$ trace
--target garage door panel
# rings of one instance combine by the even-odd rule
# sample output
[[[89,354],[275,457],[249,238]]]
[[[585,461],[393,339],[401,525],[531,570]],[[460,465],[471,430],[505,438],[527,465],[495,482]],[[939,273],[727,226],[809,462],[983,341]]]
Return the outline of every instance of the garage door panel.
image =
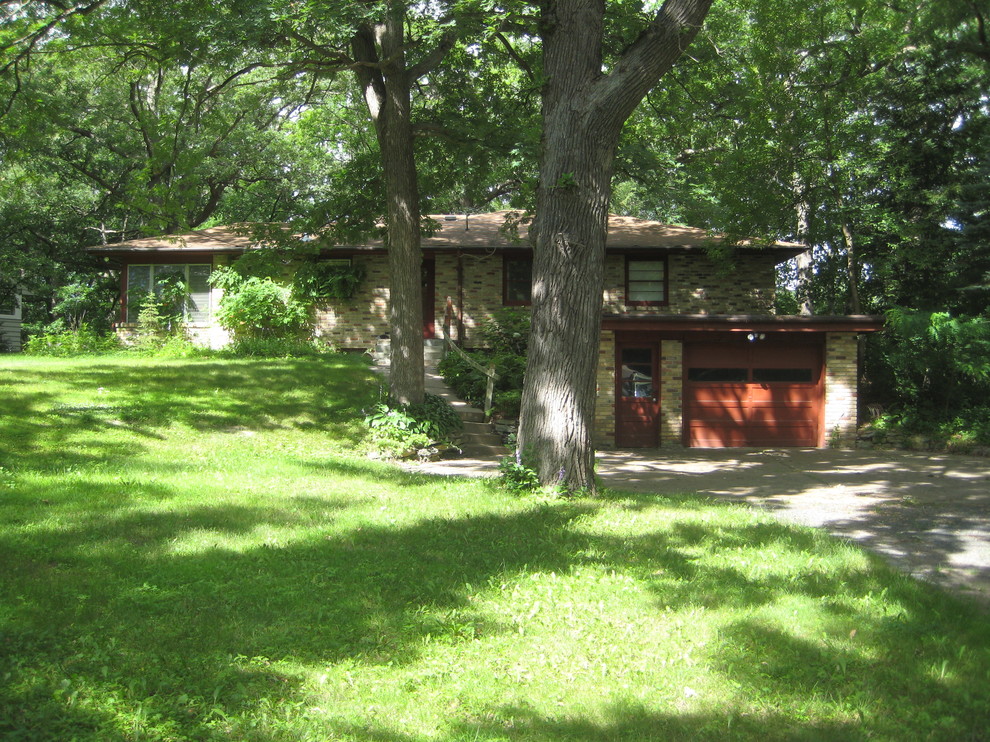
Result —
[[[722,342],[686,345],[684,399],[686,442],[695,447],[771,446],[817,446],[819,439],[822,392],[821,382],[822,344],[794,344]],[[741,368],[745,383],[723,383],[740,379]]]
[[[756,445],[749,442],[743,430],[736,430],[724,428],[719,429],[711,428],[698,428],[692,427],[689,432],[689,443],[690,447],[706,448],[737,447]]]
[[[746,421],[746,412],[743,406],[734,406],[717,405],[713,406],[693,406],[688,409],[689,419],[696,424],[728,424],[732,423],[743,425]]]
[[[695,392],[692,396],[692,403],[703,405],[738,404],[744,403],[748,398],[748,392],[745,386],[705,385],[693,384]]]
[[[792,430],[776,429],[762,431],[758,430],[750,430],[745,437],[746,442],[739,445],[758,447],[765,446],[800,447],[815,447],[814,430],[806,428]]]
[[[816,407],[811,401],[772,402],[765,401],[752,401],[747,408],[749,412],[748,419],[754,422],[765,420],[771,421],[775,420],[784,421],[809,420],[814,415]]]

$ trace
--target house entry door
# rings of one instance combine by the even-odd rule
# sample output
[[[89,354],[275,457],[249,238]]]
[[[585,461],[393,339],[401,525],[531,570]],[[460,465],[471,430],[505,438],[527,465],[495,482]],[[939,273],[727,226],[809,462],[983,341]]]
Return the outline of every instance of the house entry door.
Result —
[[[422,277],[422,298],[423,332],[423,339],[432,339],[436,337],[435,324],[435,260],[431,258],[423,258],[421,271]]]
[[[615,408],[616,442],[617,447],[636,448],[650,448],[659,446],[660,399],[659,394],[659,345],[630,345],[617,345],[616,354],[616,404]]]

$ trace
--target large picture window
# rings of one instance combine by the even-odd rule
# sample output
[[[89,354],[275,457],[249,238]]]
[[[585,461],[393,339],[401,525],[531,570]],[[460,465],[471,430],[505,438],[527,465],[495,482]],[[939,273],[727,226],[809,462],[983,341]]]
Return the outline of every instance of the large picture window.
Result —
[[[168,283],[178,281],[185,285],[186,295],[182,310],[183,318],[191,324],[200,324],[208,322],[210,318],[210,287],[208,279],[213,267],[209,264],[161,264],[157,265],[131,265],[127,267],[126,306],[126,321],[131,323],[136,322],[141,308],[141,302],[150,291],[161,297],[163,287]]]
[[[505,256],[503,263],[503,304],[511,306],[531,305],[532,295],[532,258],[528,256]]]
[[[651,258],[647,259],[627,257],[626,262],[626,304],[634,306],[655,306],[667,304],[667,266],[665,258]]]

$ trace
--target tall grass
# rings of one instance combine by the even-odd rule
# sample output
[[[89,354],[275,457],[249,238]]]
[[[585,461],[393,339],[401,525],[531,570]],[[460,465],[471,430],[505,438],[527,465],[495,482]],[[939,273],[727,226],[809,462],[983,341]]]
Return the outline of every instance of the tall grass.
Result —
[[[361,360],[334,356],[316,359],[229,361],[114,358],[81,360],[3,359],[0,374],[0,738],[15,740],[425,740],[985,739],[990,725],[990,630],[977,608],[893,572],[859,550],[812,530],[786,526],[746,509],[681,497],[610,494],[595,500],[519,498],[478,482],[415,475],[362,457],[361,409],[374,399],[374,384]]]

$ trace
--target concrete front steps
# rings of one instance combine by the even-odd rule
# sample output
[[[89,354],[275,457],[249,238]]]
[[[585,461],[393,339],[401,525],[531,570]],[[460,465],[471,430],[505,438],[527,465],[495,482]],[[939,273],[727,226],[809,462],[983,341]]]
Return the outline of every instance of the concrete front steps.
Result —
[[[485,421],[483,410],[474,407],[457,397],[445,383],[442,377],[436,370],[436,364],[443,358],[444,347],[443,340],[425,340],[425,373],[424,384],[426,392],[442,397],[448,401],[461,419],[463,424],[463,431],[458,446],[462,452],[459,458],[492,460],[511,454],[510,450],[503,445],[501,436],[495,432],[492,424]],[[388,338],[380,338],[371,354],[377,365],[384,374],[390,366],[390,343]]]
[[[435,366],[444,357],[445,349],[444,341],[439,339],[424,339],[424,361],[427,366]],[[376,365],[384,367],[390,366],[390,359],[391,351],[389,337],[377,338],[374,349],[369,352],[374,360]]]
[[[457,397],[444,382],[433,366],[428,366],[425,377],[425,392],[445,398],[451,405],[463,422],[463,431],[459,446],[464,458],[494,458],[509,455],[511,451],[503,445],[501,437],[495,432],[491,423],[485,421],[484,411],[472,406]]]

